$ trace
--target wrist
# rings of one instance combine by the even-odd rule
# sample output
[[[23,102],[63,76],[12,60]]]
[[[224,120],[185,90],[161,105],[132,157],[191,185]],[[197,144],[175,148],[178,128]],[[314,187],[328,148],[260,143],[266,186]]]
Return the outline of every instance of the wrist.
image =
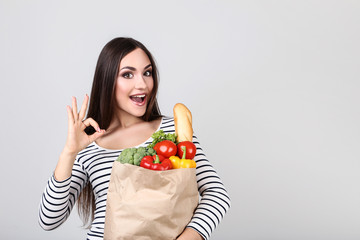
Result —
[[[78,152],[74,151],[75,150],[70,150],[69,148],[65,146],[61,153],[61,157],[69,159],[75,159],[76,155],[77,157]]]
[[[190,227],[186,227],[182,234],[176,239],[181,240],[203,240],[203,238],[197,231]]]

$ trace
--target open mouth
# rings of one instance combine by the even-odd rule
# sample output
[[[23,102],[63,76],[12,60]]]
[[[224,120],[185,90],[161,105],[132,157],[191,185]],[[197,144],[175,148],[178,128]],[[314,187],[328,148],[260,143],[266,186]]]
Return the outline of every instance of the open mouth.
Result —
[[[140,94],[142,95],[136,95],[130,96],[130,98],[135,104],[140,105],[140,106],[145,104],[146,96],[145,94]]]

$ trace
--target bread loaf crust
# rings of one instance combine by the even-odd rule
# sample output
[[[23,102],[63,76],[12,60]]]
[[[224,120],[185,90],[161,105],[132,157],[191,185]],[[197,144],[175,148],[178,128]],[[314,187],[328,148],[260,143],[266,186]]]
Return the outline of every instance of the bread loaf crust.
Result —
[[[176,103],[173,109],[174,114],[175,130],[177,136],[177,140],[178,142],[187,141],[191,141],[192,143],[193,136],[192,119],[192,115],[190,111],[185,105],[181,103]]]

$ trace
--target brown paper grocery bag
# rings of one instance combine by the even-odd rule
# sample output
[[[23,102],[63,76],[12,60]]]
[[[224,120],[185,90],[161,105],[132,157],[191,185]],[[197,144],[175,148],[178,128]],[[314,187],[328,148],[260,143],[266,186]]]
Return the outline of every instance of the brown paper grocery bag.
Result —
[[[113,165],[107,196],[107,201],[105,222],[104,239],[109,240],[126,240],[130,239],[149,240],[161,239],[168,240],[176,239],[182,232],[191,219],[199,201],[199,195],[197,187],[195,168],[176,169],[164,171],[155,171],[136,166],[115,161]]]

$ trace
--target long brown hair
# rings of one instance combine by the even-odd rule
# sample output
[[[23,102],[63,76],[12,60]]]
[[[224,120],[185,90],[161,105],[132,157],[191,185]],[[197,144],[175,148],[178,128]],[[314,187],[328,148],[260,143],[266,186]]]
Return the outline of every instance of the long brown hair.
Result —
[[[155,61],[152,55],[144,45],[135,39],[129,38],[115,38],[106,44],[99,55],[93,81],[87,118],[93,118],[99,125],[101,129],[107,129],[109,126],[114,114],[115,98],[115,83],[118,75],[120,62],[129,53],[138,48],[142,49],[147,55],[152,65],[152,74],[154,82],[152,92],[149,99],[145,114],[141,117],[145,121],[151,121],[161,116],[160,109],[159,109],[156,96],[158,88],[159,76]],[[78,212],[83,221],[84,226],[88,224],[90,225],[94,218],[95,204],[95,198],[90,181],[86,186],[80,194],[78,201]],[[96,130],[90,126],[84,130],[88,134],[93,134]]]

